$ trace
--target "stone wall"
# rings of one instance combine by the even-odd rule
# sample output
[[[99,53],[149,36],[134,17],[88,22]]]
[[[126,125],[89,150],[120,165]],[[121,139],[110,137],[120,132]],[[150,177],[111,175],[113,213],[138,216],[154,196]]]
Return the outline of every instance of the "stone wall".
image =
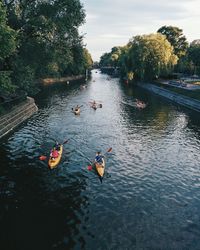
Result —
[[[13,108],[10,112],[2,116],[0,116],[0,138],[1,138],[5,135],[11,131],[17,126],[30,117],[33,113],[37,111],[38,109],[33,98],[27,97],[27,100]]]
[[[143,84],[139,83],[138,86],[150,91],[158,95],[166,98],[177,103],[186,107],[197,111],[200,112],[200,101],[197,100],[183,95],[179,94],[176,93],[159,87],[152,84],[147,84],[149,83]]]

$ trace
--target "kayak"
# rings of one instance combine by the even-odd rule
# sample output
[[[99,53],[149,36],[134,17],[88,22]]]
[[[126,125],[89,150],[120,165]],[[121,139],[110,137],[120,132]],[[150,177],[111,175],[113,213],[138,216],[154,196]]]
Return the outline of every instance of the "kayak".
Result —
[[[146,107],[146,104],[144,103],[138,103],[136,104],[137,108],[142,109]]]
[[[75,110],[73,111],[75,115],[79,115],[80,113],[80,108],[77,110]]]
[[[58,150],[59,156],[57,158],[53,159],[50,158],[52,157],[49,157],[48,165],[50,169],[52,169],[56,167],[59,163],[61,159],[63,151],[63,145],[61,145],[60,148],[60,150]]]
[[[102,158],[103,162],[104,163],[100,164],[95,162],[95,164],[94,162],[98,175],[101,177],[103,177],[105,169],[105,160],[103,159]]]
[[[97,109],[97,105],[93,105],[91,106],[95,111]]]

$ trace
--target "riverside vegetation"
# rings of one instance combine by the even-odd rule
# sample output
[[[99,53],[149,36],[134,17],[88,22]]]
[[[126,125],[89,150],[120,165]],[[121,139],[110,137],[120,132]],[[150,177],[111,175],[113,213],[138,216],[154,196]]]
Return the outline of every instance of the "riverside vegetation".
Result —
[[[157,79],[161,77],[168,78],[175,72],[180,72],[186,74],[200,74],[200,40],[195,40],[189,44],[181,28],[170,26],[162,26],[155,34],[139,35],[132,37],[128,43],[123,46],[113,47],[109,53],[104,53],[100,59],[100,67],[112,67],[119,68],[121,76],[127,80],[131,80],[135,79],[144,81],[148,80]]]
[[[29,94],[34,94],[37,90],[37,79],[49,77],[59,77],[84,74],[85,70],[90,68],[93,62],[90,54],[83,44],[83,36],[80,35],[78,29],[85,21],[85,12],[83,7],[79,0],[69,0],[37,1],[38,0],[29,1],[25,0],[5,1],[0,2],[0,90],[1,95],[17,93],[20,90],[26,91]]]

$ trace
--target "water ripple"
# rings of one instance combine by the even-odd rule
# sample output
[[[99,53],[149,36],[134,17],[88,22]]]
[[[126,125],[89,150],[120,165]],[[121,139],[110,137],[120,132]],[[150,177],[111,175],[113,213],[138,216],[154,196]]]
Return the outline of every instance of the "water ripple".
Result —
[[[111,78],[97,71],[93,71],[87,90],[81,91],[78,84],[73,86],[62,84],[44,88],[36,100],[40,110],[2,141],[0,148],[1,154],[0,183],[0,232],[2,236],[2,242],[7,250],[12,249],[10,242],[17,238],[16,248],[23,250],[32,249],[171,249],[199,249],[200,221],[199,215],[200,203],[200,170],[199,166],[200,158],[199,154],[200,146],[200,127],[195,114],[165,101],[140,89],[122,85],[116,78]],[[64,152],[59,166],[53,170],[49,170],[47,161],[39,161],[39,155],[46,155],[48,160],[50,150],[55,141],[63,142],[70,139],[64,146]],[[97,150],[101,150],[104,154],[111,146],[113,152],[106,154],[106,162],[105,175],[102,184],[94,169],[90,172],[87,167],[92,163]],[[137,110],[134,104],[135,97],[150,103],[145,110]],[[103,104],[103,108],[95,111],[90,108],[89,101],[96,99]],[[76,116],[71,112],[71,108],[78,104],[83,105],[80,116]]]

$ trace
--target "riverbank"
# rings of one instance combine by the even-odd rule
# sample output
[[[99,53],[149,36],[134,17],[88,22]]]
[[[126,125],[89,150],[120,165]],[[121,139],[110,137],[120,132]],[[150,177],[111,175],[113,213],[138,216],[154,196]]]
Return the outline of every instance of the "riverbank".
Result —
[[[157,86],[153,84],[147,83],[139,83],[138,86],[147,90],[153,93],[168,99],[181,105],[194,110],[200,112],[200,101],[197,100],[174,92]]]
[[[1,138],[10,132],[16,127],[26,120],[35,113],[38,109],[33,98],[29,97],[27,97],[27,99],[23,102],[17,105],[10,110],[7,114],[0,116],[0,138]]]
[[[70,81],[74,81],[78,80],[85,79],[85,75],[79,75],[75,76],[62,77],[56,78],[49,78],[41,79],[40,78],[39,83],[44,85],[48,85],[56,83],[66,83]]]

